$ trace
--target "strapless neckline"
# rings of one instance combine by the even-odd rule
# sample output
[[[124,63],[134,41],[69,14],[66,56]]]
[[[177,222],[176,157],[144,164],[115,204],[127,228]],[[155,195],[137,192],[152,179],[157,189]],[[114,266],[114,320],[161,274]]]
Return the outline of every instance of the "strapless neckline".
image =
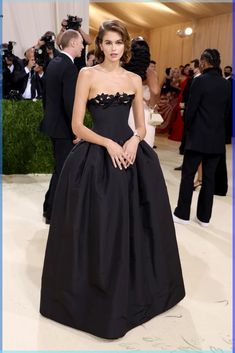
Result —
[[[89,99],[88,98],[88,102],[93,101],[99,100],[97,101],[107,100],[115,98],[124,98],[122,99],[129,98],[133,98],[135,97],[135,93],[128,93],[124,92],[122,93],[118,92],[114,94],[105,93],[101,92],[103,93],[98,93],[96,96]]]

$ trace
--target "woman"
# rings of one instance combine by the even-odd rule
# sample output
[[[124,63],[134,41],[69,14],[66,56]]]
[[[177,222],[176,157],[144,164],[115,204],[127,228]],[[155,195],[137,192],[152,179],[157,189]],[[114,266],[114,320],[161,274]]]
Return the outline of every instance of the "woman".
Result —
[[[180,91],[180,70],[177,68],[166,68],[166,74],[167,74],[166,78],[161,86],[161,93],[160,100],[158,105],[160,114],[163,116],[164,121],[161,125],[157,127],[157,133],[169,133],[170,129],[171,129],[173,120],[174,120],[176,108],[178,103],[178,95]]]
[[[40,311],[42,315],[66,325],[88,332],[100,337],[112,339],[121,337],[129,330],[176,305],[185,294],[173,222],[165,184],[156,154],[144,140],[145,133],[141,79],[136,75],[123,69],[119,63],[128,61],[130,53],[130,42],[127,30],[119,21],[105,21],[100,28],[96,40],[96,59],[101,64],[81,70],[77,84],[72,123],[73,131],[81,140],[74,148],[66,160],[57,188],[43,270]],[[87,104],[93,118],[93,130],[84,127],[83,120]],[[131,104],[134,112],[136,128],[134,135],[127,122]]]
[[[154,147],[155,137],[155,133],[156,127],[148,124],[150,117],[151,112],[156,105],[159,97],[160,89],[157,75],[156,71],[150,68],[150,54],[149,47],[146,41],[142,37],[138,37],[131,41],[131,49],[132,55],[131,59],[128,64],[124,65],[124,68],[137,74],[142,78],[143,97],[144,107],[144,114],[145,120],[146,134],[144,140],[152,147]],[[133,111],[131,108],[129,118],[129,124],[133,131],[135,130],[135,125]]]
[[[188,77],[189,68],[189,64],[186,64],[180,75],[180,73],[179,69],[175,69],[176,76],[174,81],[174,75],[173,73],[173,78],[172,87],[176,87],[177,90],[178,88],[177,103],[174,110],[172,122],[171,126],[170,131],[169,139],[176,141],[180,141],[182,140],[183,132],[183,122],[180,104],[182,102],[183,92],[187,83],[189,76]]]

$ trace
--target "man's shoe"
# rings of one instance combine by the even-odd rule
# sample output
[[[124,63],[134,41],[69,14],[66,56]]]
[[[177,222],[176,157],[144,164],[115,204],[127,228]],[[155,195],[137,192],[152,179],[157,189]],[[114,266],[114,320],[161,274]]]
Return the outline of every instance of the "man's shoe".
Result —
[[[45,224],[49,225],[50,223],[50,219],[48,218],[44,215],[43,216],[43,220],[45,223]]]
[[[176,214],[171,215],[173,216],[173,221],[176,223],[181,224],[185,224],[183,225],[189,224],[190,221],[189,220],[185,220],[180,218],[176,216],[174,215]]]
[[[173,170],[180,171],[182,170],[182,165],[178,167],[173,168],[175,169]]]
[[[49,224],[48,225],[50,224],[50,219],[46,218],[45,219],[45,224]]]
[[[209,222],[204,222],[200,221],[196,216],[196,219],[195,219],[198,224],[200,224],[200,226],[204,227],[208,227],[209,226]]]

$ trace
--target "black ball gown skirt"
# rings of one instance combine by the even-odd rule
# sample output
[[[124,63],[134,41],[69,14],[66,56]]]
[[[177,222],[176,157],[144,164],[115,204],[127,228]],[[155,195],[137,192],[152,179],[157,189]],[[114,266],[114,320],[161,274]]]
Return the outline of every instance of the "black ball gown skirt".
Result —
[[[111,339],[122,337],[129,330],[145,322],[176,305],[184,297],[185,293],[174,227],[166,186],[156,153],[143,141],[139,143],[135,164],[126,169],[114,168],[110,157],[104,147],[82,141],[73,148],[66,161],[61,174],[56,192],[44,263],[42,279],[40,311],[42,315],[65,325],[88,332],[100,337]],[[100,95],[88,101],[88,107],[93,117],[93,130],[101,135],[109,137],[122,145],[134,134],[128,125],[129,112],[134,95],[117,93],[116,95]]]

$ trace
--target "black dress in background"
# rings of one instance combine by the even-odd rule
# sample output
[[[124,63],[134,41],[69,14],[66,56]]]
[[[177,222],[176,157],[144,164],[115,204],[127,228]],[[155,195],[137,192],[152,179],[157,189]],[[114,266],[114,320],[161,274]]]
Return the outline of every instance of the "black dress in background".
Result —
[[[40,309],[41,314],[60,323],[88,332],[100,337],[112,339],[121,337],[129,330],[143,323],[174,306],[183,299],[185,293],[174,227],[166,186],[157,156],[144,140],[139,143],[135,164],[123,170],[114,167],[105,147],[82,141],[73,148],[66,161],[57,187],[43,270]],[[93,131],[114,140],[121,145],[134,134],[128,124],[129,112],[134,95],[117,93],[116,95],[100,95],[88,101],[88,107],[93,117]]]

